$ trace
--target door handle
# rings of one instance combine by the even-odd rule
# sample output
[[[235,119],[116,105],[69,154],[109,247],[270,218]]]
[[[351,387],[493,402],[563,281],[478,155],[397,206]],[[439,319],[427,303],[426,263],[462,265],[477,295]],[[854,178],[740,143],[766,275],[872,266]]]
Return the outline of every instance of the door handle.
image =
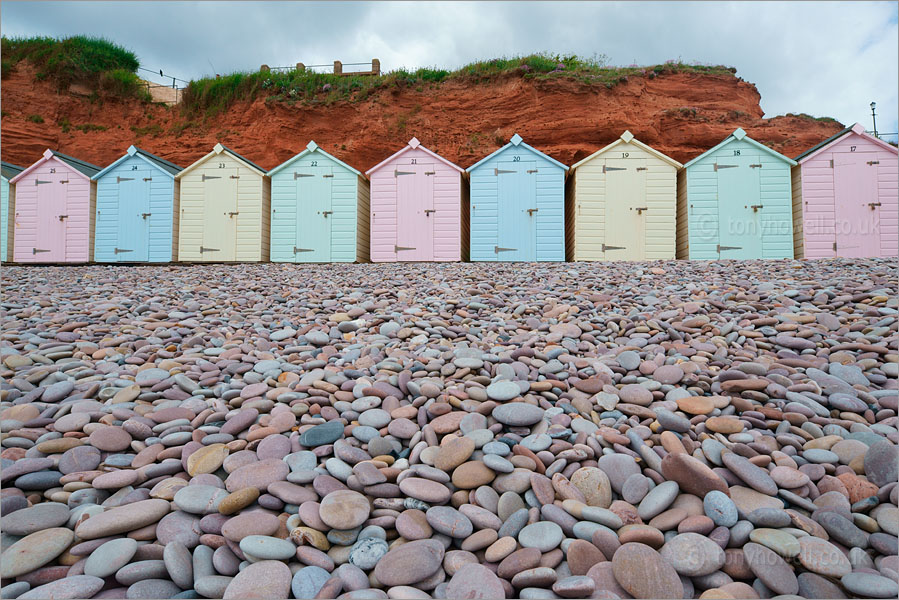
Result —
[[[868,203],[868,205],[871,209],[872,211],[875,210],[875,207],[879,206],[883,203],[879,202],[870,202],[872,203]]]
[[[326,218],[329,216],[327,215],[333,214],[333,211],[322,211],[321,214]]]
[[[58,217],[60,221],[62,221],[68,218],[70,216],[66,215],[59,215]]]
[[[229,217],[229,218],[233,218],[235,216],[239,214],[238,210],[234,212],[230,212],[226,213]]]
[[[751,205],[750,208],[752,208],[753,211],[756,212],[760,209],[763,208],[763,205],[759,204],[757,205]]]
[[[648,207],[635,207],[634,210],[635,210],[639,213],[637,214],[642,214],[642,212],[648,210]]]
[[[531,209],[527,209],[529,216],[533,216],[533,213],[538,212],[539,209],[537,208],[529,208]]]
[[[425,209],[424,212],[426,215],[427,216],[437,211],[434,209]]]
[[[141,215],[143,219],[147,219],[151,214],[152,213],[141,213]]]

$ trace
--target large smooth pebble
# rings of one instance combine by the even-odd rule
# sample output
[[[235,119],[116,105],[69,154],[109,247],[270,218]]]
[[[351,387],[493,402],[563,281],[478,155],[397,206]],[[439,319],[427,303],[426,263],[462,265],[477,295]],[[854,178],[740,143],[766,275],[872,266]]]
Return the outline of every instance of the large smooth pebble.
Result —
[[[526,526],[518,533],[518,540],[522,547],[527,548],[536,548],[543,552],[548,552],[559,545],[564,537],[564,533],[561,527],[557,524],[551,521],[540,521]]]
[[[679,599],[684,597],[684,588],[680,578],[674,568],[657,552],[645,544],[634,542],[628,542],[619,547],[612,558],[612,572],[617,583],[635,598]]]
[[[108,577],[114,574],[122,567],[129,563],[138,549],[138,542],[130,538],[120,538],[106,542],[94,550],[86,560],[84,566],[84,574],[102,578]]]
[[[444,546],[438,540],[420,540],[409,542],[391,550],[379,561],[374,570],[374,576],[382,584],[389,587],[394,586],[415,584],[430,577],[440,569],[444,555]]]
[[[322,499],[319,509],[319,513],[323,522],[334,529],[343,530],[352,529],[362,524],[369,516],[371,508],[369,501],[365,496],[357,492],[349,490],[338,490],[328,494]]]
[[[83,540],[94,539],[127,532],[144,527],[157,522],[170,511],[170,503],[162,499],[148,499],[117,507],[93,516],[79,524],[75,530],[75,534]]]
[[[450,599],[466,599],[470,600],[493,599],[500,599],[505,598],[505,590],[502,583],[495,573],[483,565],[476,563],[467,563],[457,570],[447,585],[446,590],[446,597]]]
[[[91,598],[102,589],[105,583],[103,579],[88,575],[76,575],[63,578],[34,588],[17,597],[23,600],[65,600],[83,598]]]
[[[72,530],[65,528],[49,528],[31,534],[20,539],[3,552],[0,558],[0,577],[7,579],[16,577],[30,572],[52,561],[58,556],[72,543],[74,536]]]
[[[0,528],[5,534],[24,536],[45,529],[62,526],[68,521],[70,512],[67,505],[56,502],[44,502],[29,508],[22,509],[3,516],[0,520]]]
[[[234,600],[255,599],[259,600],[280,599],[287,599],[289,595],[292,577],[291,569],[283,562],[272,560],[263,560],[251,564],[238,573],[228,585],[223,596],[223,600]]]

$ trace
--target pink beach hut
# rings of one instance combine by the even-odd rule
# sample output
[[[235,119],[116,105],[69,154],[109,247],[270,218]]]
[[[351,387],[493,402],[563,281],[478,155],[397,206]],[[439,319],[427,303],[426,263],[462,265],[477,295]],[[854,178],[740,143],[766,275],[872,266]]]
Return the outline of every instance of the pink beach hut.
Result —
[[[13,242],[13,263],[83,263],[91,261],[92,255],[96,184],[90,178],[99,172],[100,168],[75,158],[47,149],[42,158],[9,181],[16,185],[15,219]]]
[[[899,257],[899,155],[896,148],[867,133],[861,124],[857,123],[796,157],[797,164],[792,170],[794,245],[796,258],[861,257]]]
[[[406,147],[369,170],[371,211],[370,258],[373,262],[391,262],[414,261],[427,262],[460,261],[462,257],[462,213],[463,169],[421,145],[415,137]]]

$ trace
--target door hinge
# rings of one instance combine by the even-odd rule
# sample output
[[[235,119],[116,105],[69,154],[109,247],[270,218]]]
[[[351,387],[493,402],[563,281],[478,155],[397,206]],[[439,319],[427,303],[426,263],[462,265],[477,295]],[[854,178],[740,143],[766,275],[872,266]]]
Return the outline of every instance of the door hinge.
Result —
[[[394,247],[394,251],[396,252],[403,251],[414,250],[417,248],[415,247],[403,247],[396,245]]]
[[[297,179],[301,177],[314,177],[314,174],[308,174],[304,173],[294,172],[294,179]]]
[[[323,174],[322,177],[325,178],[332,178],[335,176],[332,174]]]
[[[200,247],[200,251],[201,253],[208,252],[216,252],[221,250],[219,249],[211,248],[207,248],[202,246]]]
[[[219,179],[222,177],[220,176],[211,176],[204,174],[202,176],[202,181],[204,181],[212,179]]]
[[[637,167],[635,170],[639,172],[640,171],[645,171],[649,169],[646,167]]]
[[[117,183],[120,183],[124,181],[130,181],[134,180],[134,178],[130,178],[117,176]]]
[[[762,168],[762,164],[760,163],[756,164],[750,164],[749,167],[752,168]]]
[[[876,165],[880,164],[880,161],[867,161],[867,163],[866,164],[870,166],[871,165]]]
[[[610,246],[609,246],[604,243],[602,245],[602,251],[605,252],[609,250],[617,250],[626,249],[626,247]]]
[[[33,255],[39,253],[44,253],[52,251],[48,249],[43,249],[33,248]]]
[[[499,174],[508,173],[515,173],[518,171],[512,170],[507,170],[495,168],[494,170],[494,174],[498,176]]]
[[[529,208],[531,209],[527,209],[529,216],[533,216],[533,213],[537,212],[540,210],[537,208]]]
[[[149,213],[149,212],[147,213],[141,213],[141,217],[144,219],[147,219],[153,213]]]
[[[834,168],[834,161],[835,160],[831,159],[829,161],[829,166],[830,168]]]
[[[528,174],[537,173],[538,171],[538,169],[532,169],[525,172]]]
[[[395,177],[397,177],[401,175],[413,175],[416,173],[414,172],[408,172],[396,170],[394,172]]]
[[[720,255],[720,252],[728,250],[733,250],[742,249],[742,247],[724,246],[720,245],[717,245],[717,251]]]
[[[739,165],[721,164],[715,163],[714,167],[714,171],[718,171],[719,169],[732,168],[737,168],[738,166]]]
[[[310,249],[294,247],[293,250],[294,253],[309,252],[313,252],[314,250],[315,249]]]
[[[427,216],[431,216],[429,215],[437,211],[435,210],[437,209],[425,209],[424,212],[426,215]]]
[[[118,247],[114,248],[114,254],[124,253],[129,252],[133,252],[133,250],[129,249],[125,249],[117,248]]]
[[[35,181],[35,185],[46,184],[52,183],[52,181],[47,181],[36,179]]]
[[[425,170],[424,175],[428,176],[435,175],[436,173],[436,171],[426,171]]]
[[[516,248],[507,248],[496,246],[494,247],[494,251],[495,253],[513,251],[519,250]]]
[[[603,166],[603,173],[605,173],[613,171],[623,171],[628,169],[624,167],[611,167],[604,165]]]

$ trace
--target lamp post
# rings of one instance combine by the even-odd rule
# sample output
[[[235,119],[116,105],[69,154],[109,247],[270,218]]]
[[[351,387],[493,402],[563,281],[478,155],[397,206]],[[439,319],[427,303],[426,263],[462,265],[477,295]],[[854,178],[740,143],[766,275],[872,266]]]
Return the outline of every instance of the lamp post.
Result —
[[[876,102],[871,101],[873,102],[870,103],[870,107],[872,111],[873,129],[874,136],[877,137],[876,120],[875,107],[876,109]]]

